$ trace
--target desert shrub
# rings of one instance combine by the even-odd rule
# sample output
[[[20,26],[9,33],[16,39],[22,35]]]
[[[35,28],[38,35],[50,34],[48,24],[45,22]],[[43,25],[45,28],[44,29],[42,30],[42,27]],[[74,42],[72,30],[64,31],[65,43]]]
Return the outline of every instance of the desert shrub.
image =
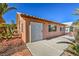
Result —
[[[9,24],[5,24],[5,26],[4,27],[0,27],[1,32],[0,33],[0,39],[7,39],[8,40],[12,38],[15,28],[14,29],[15,25],[13,28],[14,23],[13,25]]]

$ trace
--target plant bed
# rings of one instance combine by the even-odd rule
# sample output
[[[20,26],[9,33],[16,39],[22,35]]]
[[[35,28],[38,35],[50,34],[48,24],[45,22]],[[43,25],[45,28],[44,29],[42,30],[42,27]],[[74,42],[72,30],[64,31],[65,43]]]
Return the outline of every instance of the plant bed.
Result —
[[[0,56],[9,56],[15,53],[23,50],[27,48],[26,47],[25,45],[21,45],[17,47],[9,47],[9,49],[3,53],[0,54]]]
[[[5,40],[6,39],[0,39],[0,43]]]
[[[22,40],[23,39],[17,38],[13,38],[8,40],[4,40],[0,43],[4,46],[18,46],[24,44]]]
[[[78,56],[77,51],[72,48],[74,46],[70,45],[65,51],[64,49],[64,52],[62,56]]]
[[[11,55],[12,56],[32,56],[31,52],[27,49],[29,48],[27,48],[21,51],[19,51]]]
[[[8,46],[1,46],[0,49],[0,53],[3,53],[8,50]]]
[[[8,40],[3,40],[2,42],[0,42],[0,55],[2,55],[2,54],[6,55],[6,53],[10,54],[10,52],[12,53],[14,53],[14,52],[11,52],[12,51],[12,49],[16,50],[16,46],[18,48],[19,46],[21,46],[21,45],[25,45],[21,38],[12,38]],[[10,52],[6,52],[10,50]],[[17,50],[17,51],[19,51]],[[15,48],[15,49],[14,48]]]

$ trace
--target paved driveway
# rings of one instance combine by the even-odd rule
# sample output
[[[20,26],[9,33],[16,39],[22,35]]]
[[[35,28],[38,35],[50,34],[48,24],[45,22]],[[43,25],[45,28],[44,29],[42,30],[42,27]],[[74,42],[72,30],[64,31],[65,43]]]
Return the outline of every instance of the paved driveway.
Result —
[[[28,43],[27,46],[28,50],[29,49],[32,54],[32,55],[37,56],[59,56],[64,52],[64,48],[65,50],[68,46],[68,44],[63,44],[65,43],[60,44],[56,43],[62,41],[67,41],[74,40],[74,37],[71,37],[67,35],[63,35],[65,36],[62,36],[48,40],[43,40],[31,43]]]

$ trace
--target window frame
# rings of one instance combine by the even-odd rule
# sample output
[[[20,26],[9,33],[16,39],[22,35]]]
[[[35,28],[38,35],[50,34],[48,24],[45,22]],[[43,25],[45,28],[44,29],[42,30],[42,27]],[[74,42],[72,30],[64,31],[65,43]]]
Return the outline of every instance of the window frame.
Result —
[[[49,24],[48,27],[48,32],[52,32],[57,30],[57,26],[53,24]]]

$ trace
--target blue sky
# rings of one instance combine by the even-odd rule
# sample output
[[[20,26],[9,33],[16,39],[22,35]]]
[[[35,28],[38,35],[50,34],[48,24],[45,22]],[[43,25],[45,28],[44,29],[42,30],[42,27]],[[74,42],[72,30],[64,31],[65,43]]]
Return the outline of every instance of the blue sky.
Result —
[[[79,19],[79,16],[75,16],[71,14],[73,14],[75,9],[78,8],[79,8],[79,4],[75,3],[70,4],[72,3],[8,3],[9,7],[13,7],[12,6],[17,8],[17,10],[12,10],[6,13],[3,17],[6,21],[6,23],[10,23],[12,19],[13,20],[14,20],[16,24],[16,12],[19,12],[31,15],[35,16],[49,20],[59,22],[61,23],[74,21],[78,19]]]

